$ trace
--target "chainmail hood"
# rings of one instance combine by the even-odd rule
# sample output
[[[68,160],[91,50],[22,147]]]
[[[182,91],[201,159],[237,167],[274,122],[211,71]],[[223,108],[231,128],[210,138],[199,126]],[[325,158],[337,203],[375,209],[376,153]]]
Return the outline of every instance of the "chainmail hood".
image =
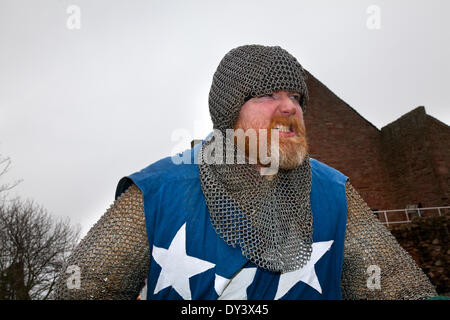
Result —
[[[288,272],[303,267],[310,258],[312,245],[312,215],[310,202],[311,180],[311,170],[308,154],[301,165],[291,170],[280,169],[274,179],[267,179],[259,174],[254,165],[236,163],[212,164],[206,160],[211,144],[216,143],[214,136],[203,144],[199,154],[199,171],[202,188],[210,214],[211,221],[217,234],[231,246],[240,248],[244,256],[262,268],[276,272]],[[209,106],[214,128],[222,132],[232,128],[239,115],[241,106],[248,98],[283,90],[295,91],[301,94],[300,105],[305,106],[308,97],[305,81],[305,74],[301,66],[294,57],[280,47],[268,47],[257,45],[249,45],[233,49],[221,61],[214,76],[209,98]],[[240,152],[234,144],[235,155]]]
[[[224,132],[227,128],[232,128],[238,117],[241,107],[248,98],[259,96],[281,90],[286,90],[301,93],[300,105],[305,109],[308,99],[308,94],[306,84],[306,74],[296,58],[280,47],[276,46],[272,47],[259,45],[245,45],[233,49],[225,55],[214,74],[209,96],[209,109],[214,128]]]

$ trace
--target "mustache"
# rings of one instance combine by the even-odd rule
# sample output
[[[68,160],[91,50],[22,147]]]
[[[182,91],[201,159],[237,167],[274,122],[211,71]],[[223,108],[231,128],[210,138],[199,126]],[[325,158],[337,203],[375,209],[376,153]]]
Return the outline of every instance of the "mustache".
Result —
[[[271,120],[268,129],[270,133],[270,130],[280,125],[284,126],[289,127],[291,131],[292,131],[298,136],[304,137],[306,133],[306,130],[304,124],[298,118],[293,116],[287,117],[278,116],[274,116]]]
[[[263,122],[255,119],[249,119],[242,121],[237,121],[233,128],[234,130],[241,129],[245,130],[252,129],[256,130],[256,134],[259,136],[258,129],[267,129],[267,137],[268,143],[270,143],[272,130],[278,126],[284,126],[289,127],[291,131],[296,134],[292,137],[287,138],[280,135],[280,143],[284,143],[290,141],[293,143],[297,143],[306,144],[306,129],[303,121],[297,117],[293,116],[286,117],[280,116],[274,116],[268,121]]]
[[[265,137],[267,139],[265,145],[268,149],[268,157],[272,156],[271,151],[272,129],[282,126],[289,127],[290,131],[295,133],[293,136],[287,137],[281,135],[278,137],[279,157],[279,164],[281,169],[291,169],[296,167],[301,164],[308,150],[308,146],[305,125],[301,118],[293,116],[286,117],[280,116],[274,116],[268,121],[259,121],[255,119],[238,120],[234,126],[234,130],[241,129],[244,131],[251,129],[256,130],[257,139],[256,152],[258,165],[259,164],[264,167],[268,167],[268,164],[263,164],[260,158],[260,134],[258,129],[265,129],[267,134]],[[246,158],[249,158],[250,150],[250,140],[249,136],[244,136],[244,142],[243,150],[245,153]],[[238,145],[237,135],[234,138],[234,144]]]

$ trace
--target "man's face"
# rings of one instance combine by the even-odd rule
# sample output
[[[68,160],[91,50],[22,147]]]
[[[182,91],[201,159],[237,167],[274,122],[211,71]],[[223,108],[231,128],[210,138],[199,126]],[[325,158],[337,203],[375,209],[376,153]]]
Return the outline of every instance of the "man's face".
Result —
[[[234,128],[246,130],[251,129],[258,131],[258,129],[267,129],[269,134],[268,141],[270,145],[270,129],[278,130],[279,136],[279,167],[282,169],[293,169],[300,165],[303,161],[307,152],[307,145],[305,128],[303,118],[303,113],[299,102],[300,98],[300,94],[294,92],[282,91],[278,91],[268,95],[251,98],[241,108],[239,116]]]

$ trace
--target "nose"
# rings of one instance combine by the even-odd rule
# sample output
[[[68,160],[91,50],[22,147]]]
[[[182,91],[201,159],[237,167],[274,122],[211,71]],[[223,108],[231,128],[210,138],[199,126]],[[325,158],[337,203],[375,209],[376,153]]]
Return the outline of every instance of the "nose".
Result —
[[[292,116],[296,114],[299,108],[298,107],[295,103],[289,96],[284,96],[279,99],[278,111],[282,116],[287,117]]]

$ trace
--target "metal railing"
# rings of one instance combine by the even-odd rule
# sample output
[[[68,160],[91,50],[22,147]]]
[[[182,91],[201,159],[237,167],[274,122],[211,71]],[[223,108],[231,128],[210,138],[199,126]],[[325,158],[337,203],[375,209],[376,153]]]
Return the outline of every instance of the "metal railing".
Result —
[[[380,221],[387,226],[397,224],[407,223],[411,222],[412,218],[416,216],[421,217],[437,216],[441,216],[450,212],[450,206],[445,206],[443,207],[439,207],[417,208],[411,208],[392,210],[387,210],[373,211],[373,213],[377,215]],[[388,216],[395,217],[395,218],[390,220]]]

